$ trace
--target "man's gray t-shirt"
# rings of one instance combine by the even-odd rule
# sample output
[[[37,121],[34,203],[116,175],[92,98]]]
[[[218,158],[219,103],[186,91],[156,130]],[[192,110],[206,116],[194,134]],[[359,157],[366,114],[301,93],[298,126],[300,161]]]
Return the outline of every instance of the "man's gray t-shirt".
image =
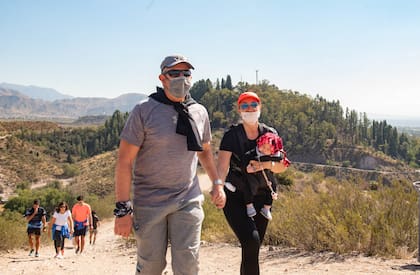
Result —
[[[141,206],[153,206],[167,204],[175,201],[186,200],[199,196],[201,192],[196,174],[197,162],[197,152],[187,150],[187,137],[176,133],[176,128],[178,115],[173,106],[161,103],[149,97],[135,106],[130,115],[120,137],[129,143],[140,147],[134,166],[133,177],[134,194],[133,199],[134,205]],[[189,112],[196,123],[202,143],[208,143],[211,139],[211,130],[207,110],[199,103],[188,106]]]

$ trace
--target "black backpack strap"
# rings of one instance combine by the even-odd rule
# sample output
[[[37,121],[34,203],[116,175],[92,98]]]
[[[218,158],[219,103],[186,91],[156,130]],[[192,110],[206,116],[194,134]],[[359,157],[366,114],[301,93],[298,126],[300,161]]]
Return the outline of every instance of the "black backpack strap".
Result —
[[[238,159],[242,166],[244,165],[248,165],[243,163],[243,157],[245,154],[247,150],[245,149],[249,148],[249,141],[247,136],[246,135],[245,130],[242,124],[237,124],[239,125],[232,125],[231,128],[234,132],[236,136],[239,143],[240,149],[240,150],[243,154],[244,155],[240,156],[233,154],[233,158]],[[271,132],[277,134],[277,132],[274,128],[270,127],[263,123],[259,123],[258,127],[259,135],[258,137],[262,135],[267,132]]]
[[[245,153],[247,152],[247,148],[249,148],[249,141],[247,136],[246,135],[245,130],[242,124],[235,124],[230,127],[231,131],[233,131],[236,136],[242,155],[237,155],[236,153],[232,153],[230,168],[238,172],[245,168],[248,163],[244,163],[246,158]],[[263,123],[259,123],[258,127],[259,135],[260,136],[267,132],[271,132],[277,134],[277,132],[274,128],[270,127]]]
[[[240,150],[242,153],[244,155],[246,151],[246,148],[248,148],[248,139],[246,135],[245,130],[242,124],[239,124],[235,129],[235,133],[239,142]],[[242,163],[243,156],[238,156],[240,157]]]
[[[233,133],[234,133],[239,143],[240,147],[240,151],[243,152],[245,148],[244,139],[244,137],[246,142],[248,140],[247,139],[243,129],[243,126],[239,124],[240,125],[236,124],[237,125],[232,125],[230,128]],[[237,154],[232,152],[232,155],[230,163],[230,168],[234,171],[241,173],[242,163],[243,161],[241,156]]]
[[[270,132],[275,134],[278,135],[278,134],[275,128],[267,126],[267,125],[263,123],[259,123],[258,128],[259,126],[259,136],[260,136],[266,133],[266,132]]]

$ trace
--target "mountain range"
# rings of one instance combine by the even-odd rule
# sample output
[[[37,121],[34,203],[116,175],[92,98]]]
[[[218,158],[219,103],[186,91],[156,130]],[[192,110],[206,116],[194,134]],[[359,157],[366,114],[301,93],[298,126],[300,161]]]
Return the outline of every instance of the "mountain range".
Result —
[[[148,96],[140,93],[127,93],[112,99],[97,97],[72,97],[61,93],[53,89],[34,86],[27,86],[5,83],[0,83],[0,118],[5,118],[10,119],[14,118],[25,119],[47,119],[52,118],[57,119],[76,119],[83,116],[102,115],[112,115],[116,109],[122,112],[131,111],[135,104]]]
[[[55,89],[40,87],[32,85],[28,86],[6,83],[0,83],[0,118],[9,119],[27,119],[31,120],[38,119],[68,119],[73,120],[85,116],[111,115],[117,109],[123,112],[130,111],[137,102],[147,97],[147,94],[137,93],[125,93],[118,97],[111,99],[99,97],[74,97],[61,93]],[[420,128],[420,119],[416,118],[402,118],[370,114],[370,118],[380,121],[386,120],[393,125],[398,127],[402,131],[407,130],[404,128],[415,129]]]

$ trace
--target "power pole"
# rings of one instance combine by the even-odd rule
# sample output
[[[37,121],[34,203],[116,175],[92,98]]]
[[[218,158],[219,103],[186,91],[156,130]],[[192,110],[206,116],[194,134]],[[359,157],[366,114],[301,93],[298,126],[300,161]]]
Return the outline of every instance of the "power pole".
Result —
[[[258,70],[256,70],[256,85],[258,85]]]

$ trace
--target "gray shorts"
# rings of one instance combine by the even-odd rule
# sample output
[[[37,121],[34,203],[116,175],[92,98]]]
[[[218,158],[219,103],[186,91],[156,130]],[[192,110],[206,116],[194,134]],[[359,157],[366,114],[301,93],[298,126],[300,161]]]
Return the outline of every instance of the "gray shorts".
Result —
[[[204,197],[201,195],[188,201],[180,202],[161,207],[134,207],[134,226],[137,243],[137,270],[136,274],[162,274],[166,264],[166,254],[169,242],[171,245],[172,267],[174,274],[187,274],[194,275],[198,274],[199,266],[198,258],[199,252],[201,232],[201,228],[204,217],[204,212],[202,208]]]

